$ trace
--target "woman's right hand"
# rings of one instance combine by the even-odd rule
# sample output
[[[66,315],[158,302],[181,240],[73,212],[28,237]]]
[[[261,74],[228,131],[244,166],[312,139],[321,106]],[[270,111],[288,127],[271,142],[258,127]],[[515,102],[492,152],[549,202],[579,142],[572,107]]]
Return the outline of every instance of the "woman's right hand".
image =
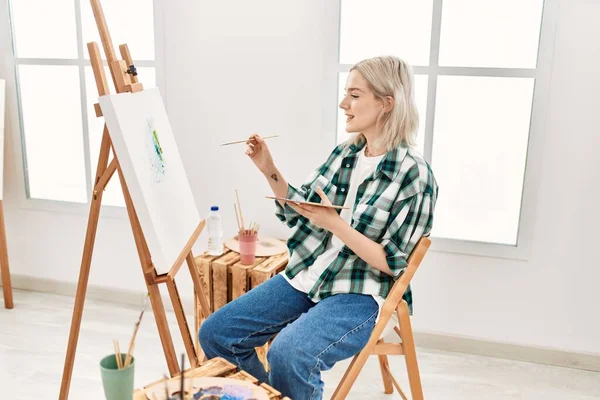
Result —
[[[256,133],[252,133],[246,142],[247,146],[246,153],[261,172],[265,174],[274,169],[274,162],[267,145],[263,139]]]

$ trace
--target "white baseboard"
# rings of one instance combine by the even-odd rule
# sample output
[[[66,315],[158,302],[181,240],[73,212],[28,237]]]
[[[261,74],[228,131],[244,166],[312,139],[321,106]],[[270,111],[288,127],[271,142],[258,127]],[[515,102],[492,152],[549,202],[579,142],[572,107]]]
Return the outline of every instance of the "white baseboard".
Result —
[[[14,289],[42,292],[75,297],[77,287],[77,283],[60,281],[44,278],[40,278],[22,275],[11,275],[12,285]],[[136,307],[140,307],[146,294],[145,292],[111,288],[102,286],[88,285],[86,295],[86,300],[94,300]],[[167,294],[161,292],[161,297],[166,311],[173,311],[173,307],[170,299]],[[193,298],[190,296],[181,296],[182,303],[185,305],[193,305]],[[193,309],[186,309],[186,313],[193,313]]]
[[[470,338],[429,333],[415,331],[414,334],[416,346],[425,348],[500,358],[592,371],[600,372],[600,355],[568,352],[553,349],[487,341]],[[50,293],[71,296],[75,296],[77,284],[28,276],[12,275],[13,288],[18,289]],[[89,299],[139,307],[145,293],[88,285],[86,299]],[[172,311],[173,309],[170,299],[166,295],[161,293],[166,310]],[[182,296],[182,303],[187,304],[193,304],[193,297]],[[191,309],[186,308],[189,314]]]
[[[414,332],[414,339],[417,346],[432,349],[464,353],[520,361],[599,372],[600,372],[600,355],[595,354],[577,353],[570,352],[547,348],[527,346],[507,343],[494,342],[463,337],[453,336],[420,332]]]

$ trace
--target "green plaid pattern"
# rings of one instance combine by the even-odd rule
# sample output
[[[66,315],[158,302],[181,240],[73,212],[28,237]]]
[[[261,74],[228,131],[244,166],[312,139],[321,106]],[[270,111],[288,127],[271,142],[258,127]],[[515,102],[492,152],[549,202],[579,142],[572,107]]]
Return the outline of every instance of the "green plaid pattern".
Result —
[[[388,265],[394,274],[394,278],[370,266],[345,245],[337,257],[322,274],[308,294],[309,298],[317,300],[339,293],[357,293],[382,296],[386,298],[394,282],[403,272],[407,264],[407,258],[421,237],[429,235],[432,227],[434,209],[438,193],[438,187],[430,166],[417,151],[405,146],[400,146],[386,154],[373,173],[360,184],[354,206],[351,224],[355,229],[384,247]],[[365,145],[364,141],[356,145],[341,144],[334,149],[325,163],[312,173],[308,180],[298,189],[289,184],[287,197],[294,200],[320,202],[316,188],[320,186],[334,205],[343,205],[349,188],[352,171],[357,162],[358,153]],[[285,274],[291,279],[304,269],[308,268],[324,251],[332,233],[316,226],[289,206],[282,207],[276,200],[276,216],[293,230],[287,242],[290,258]],[[407,302],[412,314],[412,293],[410,285],[403,297]]]

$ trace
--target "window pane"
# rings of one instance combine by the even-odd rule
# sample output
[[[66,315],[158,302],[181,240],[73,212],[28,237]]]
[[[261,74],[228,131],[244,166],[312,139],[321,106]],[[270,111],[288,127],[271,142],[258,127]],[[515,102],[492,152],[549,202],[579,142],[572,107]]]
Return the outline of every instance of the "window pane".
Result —
[[[21,65],[18,70],[25,139],[30,198],[46,199],[87,203],[87,197],[82,126],[80,96],[79,74],[77,66],[51,66]]]
[[[440,76],[438,80],[432,161],[434,171],[440,187],[440,195],[436,208],[436,217],[433,234],[437,237],[516,245],[532,103],[534,80],[527,78],[496,78],[484,77]]]
[[[11,0],[11,8],[15,34],[16,56],[22,58],[77,58],[77,36],[75,17],[74,0]]]
[[[417,147],[421,153],[423,153],[424,143],[424,135],[426,115],[428,77],[425,75],[415,75],[415,87],[416,101],[420,120],[419,129],[417,137]],[[337,144],[341,143],[349,138],[350,134],[347,133],[345,129],[345,124],[346,118],[344,112],[338,107],[343,98],[345,85],[349,73],[339,73],[339,87],[338,104],[337,137]]]
[[[88,66],[85,69],[87,109],[90,159],[91,165],[90,171],[91,175],[90,180],[94,182],[104,126],[104,118],[96,118],[93,104],[98,103],[98,93],[92,68]],[[107,205],[124,207],[125,204],[119,179],[117,174],[115,173],[106,187],[102,200],[102,204]],[[155,87],[155,69],[148,67],[137,68],[138,72],[138,78],[145,88]],[[108,67],[105,67],[105,72],[107,79],[111,79]]]
[[[340,48],[340,64],[353,64],[363,59],[383,55],[395,55],[413,65],[429,65],[429,60],[432,12],[432,0],[341,0]]]
[[[134,62],[138,60],[154,60],[155,56],[154,47],[154,31],[153,0],[102,0],[102,6],[117,58],[121,59],[118,46],[127,43]],[[102,44],[99,36],[97,27],[89,1],[81,1],[83,40],[84,46],[88,43],[94,41],[102,48]],[[104,50],[101,49],[101,54],[104,59]],[[90,58],[86,49],[85,57]]]
[[[415,92],[416,102],[418,110],[419,116],[419,127],[417,135],[417,149],[424,155],[425,128],[427,115],[426,116],[427,106],[428,76],[426,75],[415,75]]]
[[[466,0],[444,0],[443,7],[439,64],[445,66],[486,67],[536,68],[539,37],[543,4],[543,0],[512,0],[498,1]]]

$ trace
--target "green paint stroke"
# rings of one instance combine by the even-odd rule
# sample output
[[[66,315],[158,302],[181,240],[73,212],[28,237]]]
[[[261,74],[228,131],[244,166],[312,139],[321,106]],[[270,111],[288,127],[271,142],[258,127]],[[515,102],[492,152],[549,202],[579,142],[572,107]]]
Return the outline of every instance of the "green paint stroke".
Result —
[[[153,138],[153,142],[154,148],[161,162],[164,162],[163,155],[163,151],[161,146],[159,140],[156,130],[153,130],[152,132]]]

